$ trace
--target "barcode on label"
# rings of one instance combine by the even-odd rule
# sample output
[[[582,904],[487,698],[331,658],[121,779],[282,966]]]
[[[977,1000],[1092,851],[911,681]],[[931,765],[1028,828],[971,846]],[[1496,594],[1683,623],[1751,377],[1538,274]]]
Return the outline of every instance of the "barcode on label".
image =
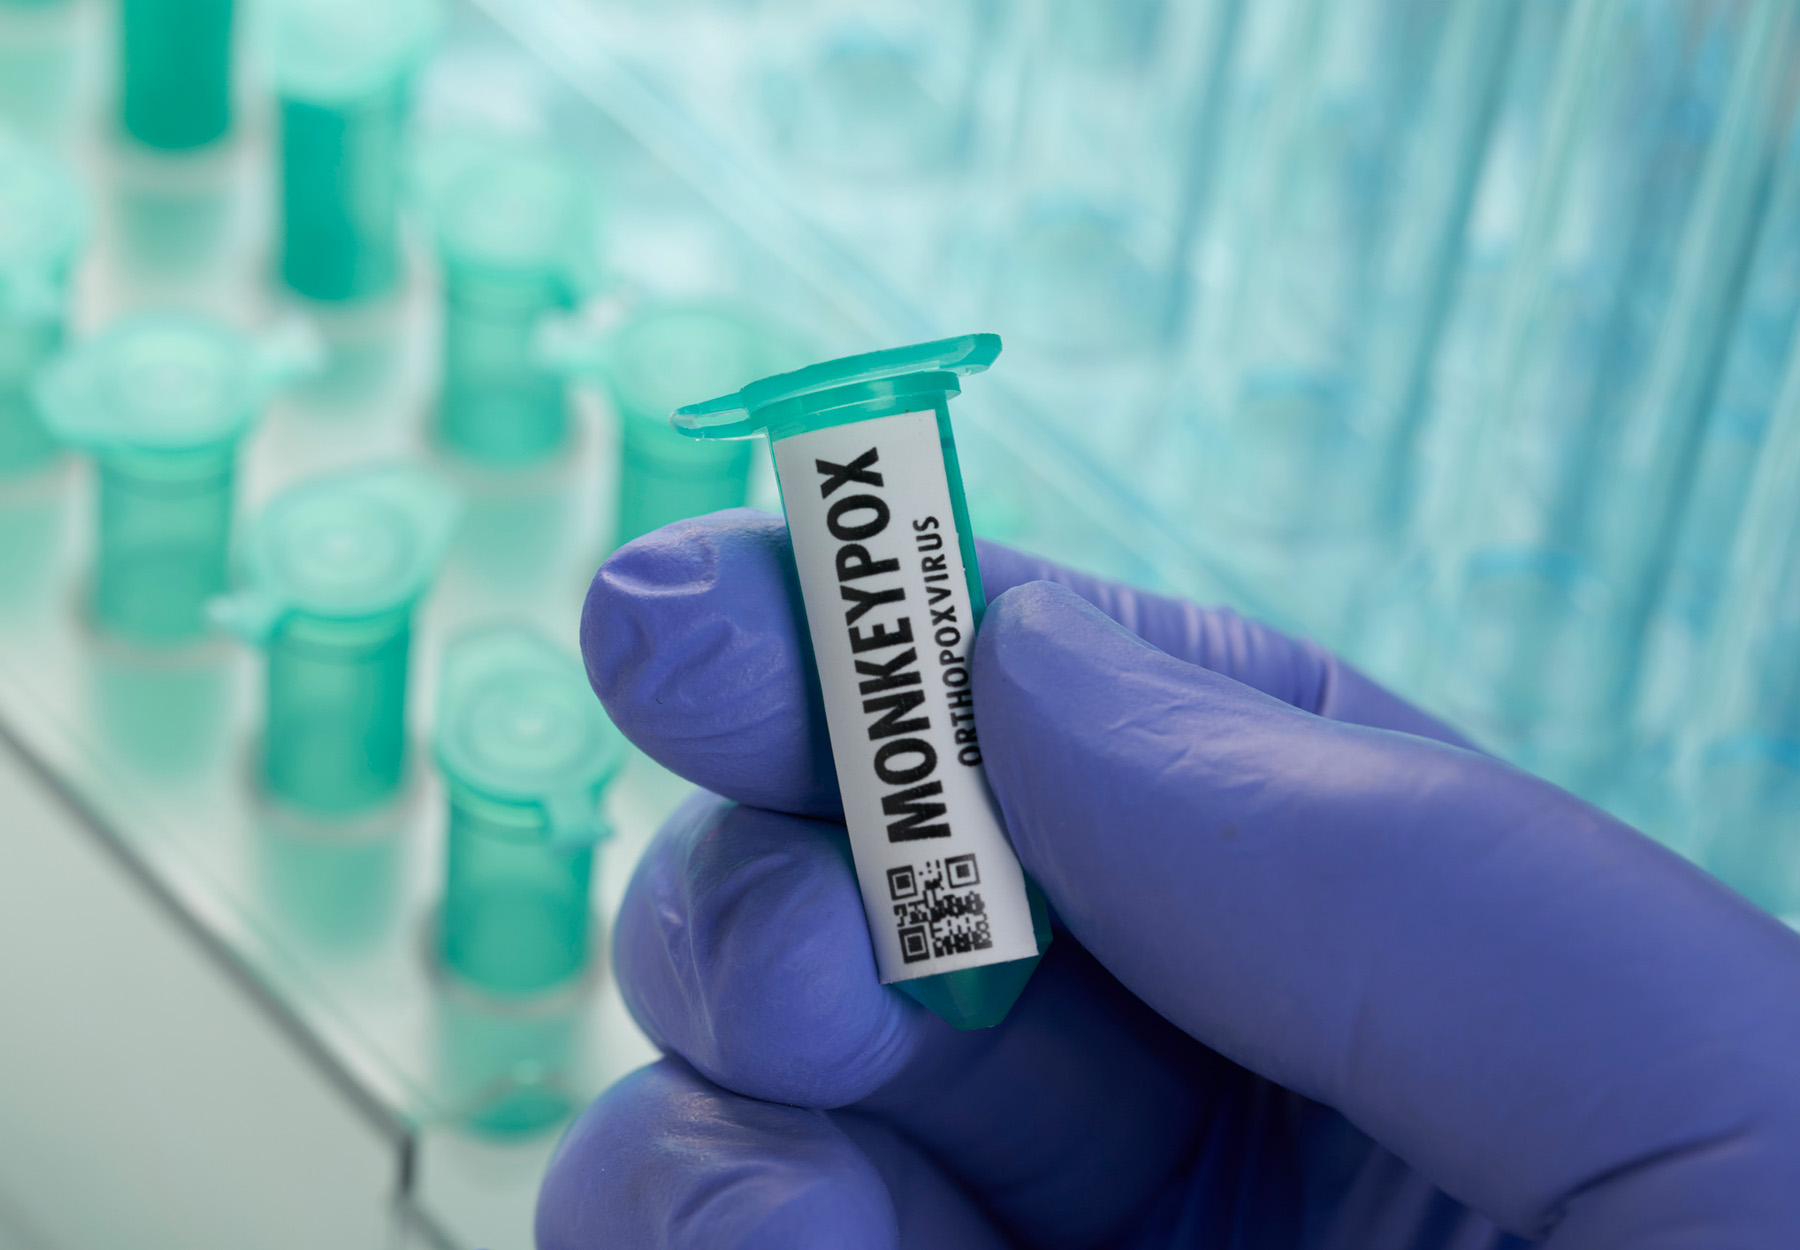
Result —
[[[980,876],[975,854],[964,854],[888,869],[887,882],[904,962],[908,964],[992,948],[993,940],[985,903],[979,890]]]

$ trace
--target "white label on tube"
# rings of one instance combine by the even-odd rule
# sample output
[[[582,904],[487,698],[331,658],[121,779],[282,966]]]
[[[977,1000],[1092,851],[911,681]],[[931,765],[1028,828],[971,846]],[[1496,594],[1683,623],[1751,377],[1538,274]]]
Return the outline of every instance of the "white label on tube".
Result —
[[[888,983],[1037,955],[1023,875],[986,782],[975,723],[969,665],[974,624],[934,412],[896,414],[788,437],[773,445],[819,675],[852,851],[882,981]]]

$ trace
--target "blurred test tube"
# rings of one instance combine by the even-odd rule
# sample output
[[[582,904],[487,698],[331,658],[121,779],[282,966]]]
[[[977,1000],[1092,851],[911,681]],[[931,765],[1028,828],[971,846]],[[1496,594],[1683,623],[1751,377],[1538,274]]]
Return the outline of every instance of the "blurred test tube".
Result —
[[[0,131],[0,477],[29,472],[53,457],[57,445],[43,424],[31,393],[31,379],[62,341],[71,271],[85,233],[83,202],[73,182],[55,163]]]
[[[584,337],[574,326],[548,337],[547,354],[571,373],[596,377],[606,386],[619,422],[619,479],[615,546],[674,521],[747,503],[753,444],[687,438],[673,430],[668,417],[675,408],[715,392],[727,393],[757,378],[799,366],[809,358],[804,346],[756,309],[717,301],[652,303],[633,310],[616,330],[605,337]]]
[[[225,136],[231,123],[234,0],[122,0],[120,36],[120,105],[122,129],[133,139],[154,149],[187,150],[211,143]]]
[[[434,745],[449,800],[447,871],[441,926],[441,957],[453,974],[487,993],[504,996],[541,993],[569,984],[587,964],[595,845],[611,833],[598,810],[601,797],[624,759],[624,740],[593,697],[578,660],[527,628],[495,627],[466,634],[450,645],[439,690]]]
[[[569,309],[594,276],[596,209],[593,190],[582,168],[558,153],[519,141],[503,146],[497,141],[463,144],[442,152],[428,176],[444,282],[443,373],[437,409],[439,438],[448,447],[473,460],[496,466],[528,465],[554,455],[566,445],[568,426],[564,378],[538,360],[533,340],[544,317]]]
[[[267,689],[261,779],[272,797],[292,807],[324,817],[351,816],[379,806],[400,792],[406,765],[406,708],[413,611],[434,579],[450,538],[457,508],[446,488],[417,469],[384,466],[304,481],[282,493],[251,523],[242,545],[240,589],[214,603],[214,619],[267,652]]]
[[[194,641],[205,632],[205,604],[226,589],[237,447],[276,386],[310,363],[304,336],[274,335],[259,343],[216,322],[179,313],[133,316],[63,354],[44,374],[36,391],[45,420],[58,439],[95,457],[98,492],[98,544],[91,590],[92,621],[107,633],[142,643],[169,645]]]
[[[281,0],[275,24],[275,71],[280,113],[280,274],[291,290],[315,300],[338,301],[376,297],[395,288],[401,276],[400,204],[403,179],[403,150],[412,81],[436,31],[440,12],[433,0]]]

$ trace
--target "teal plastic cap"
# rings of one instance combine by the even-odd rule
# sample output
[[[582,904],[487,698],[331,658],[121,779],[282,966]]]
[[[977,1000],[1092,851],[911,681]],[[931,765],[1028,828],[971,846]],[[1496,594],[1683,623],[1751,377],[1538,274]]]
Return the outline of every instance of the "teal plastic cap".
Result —
[[[213,602],[210,613],[215,623],[261,645],[289,618],[296,616],[339,622],[364,621],[409,609],[428,589],[447,551],[459,509],[451,490],[434,476],[412,466],[383,466],[305,481],[280,494],[251,525],[243,543],[242,589]]]
[[[432,143],[420,161],[420,175],[436,227],[439,248],[448,267],[454,270],[556,281],[573,291],[592,284],[595,269],[594,240],[597,199],[592,181],[578,164],[557,151],[527,143],[505,143],[489,137],[449,136]]]
[[[592,693],[580,661],[527,627],[490,627],[457,639],[448,649],[439,690],[434,742],[437,761],[454,798],[460,793],[538,813],[549,840],[562,846],[594,841],[604,827],[597,814],[598,799],[624,760],[624,741]]]
[[[32,317],[52,315],[60,309],[66,272],[85,232],[84,204],[76,184],[58,165],[18,140],[0,132],[0,312]]]
[[[676,429],[691,437],[717,439],[747,438],[764,432],[774,422],[798,421],[803,427],[822,414],[880,395],[902,394],[912,390],[958,391],[957,378],[985,370],[998,357],[1002,345],[998,334],[981,333],[840,358],[751,382],[735,393],[676,409],[671,418]]]
[[[423,62],[444,18],[439,0],[280,0],[274,24],[273,54],[277,89],[282,97],[326,104],[348,102],[373,94],[407,77]]]
[[[753,308],[722,301],[657,302],[635,311],[611,334],[592,333],[573,323],[550,323],[540,339],[540,355],[549,366],[570,374],[602,376],[617,406],[631,414],[653,414],[660,423],[677,404],[697,393],[745,384],[760,374],[790,366],[803,358],[798,342]]]
[[[322,352],[315,335],[298,325],[255,340],[217,322],[183,314],[147,314],[126,319],[57,357],[39,378],[34,391],[47,426],[62,442],[103,455],[111,453],[186,453],[227,446],[241,437],[279,385],[318,366]]]

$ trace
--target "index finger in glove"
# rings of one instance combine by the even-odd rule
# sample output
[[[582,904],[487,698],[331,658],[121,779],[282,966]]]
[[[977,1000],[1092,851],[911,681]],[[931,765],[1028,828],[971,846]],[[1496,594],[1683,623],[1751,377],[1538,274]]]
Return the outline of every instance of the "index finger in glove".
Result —
[[[1188,1033],[1246,1067],[1337,1110],[1457,1198],[1551,1246],[1791,1245],[1800,1214],[1792,1164],[1800,1145],[1800,1082],[1790,1056],[1800,1029],[1800,939],[1650,840],[1550,785],[1482,755],[1398,733],[1328,722],[1150,648],[1064,589],[1039,583],[1011,590],[991,607],[973,666],[987,771],[1021,860],[1078,940],[1124,984]],[[1649,1229],[1686,1230],[1663,1241]]]

